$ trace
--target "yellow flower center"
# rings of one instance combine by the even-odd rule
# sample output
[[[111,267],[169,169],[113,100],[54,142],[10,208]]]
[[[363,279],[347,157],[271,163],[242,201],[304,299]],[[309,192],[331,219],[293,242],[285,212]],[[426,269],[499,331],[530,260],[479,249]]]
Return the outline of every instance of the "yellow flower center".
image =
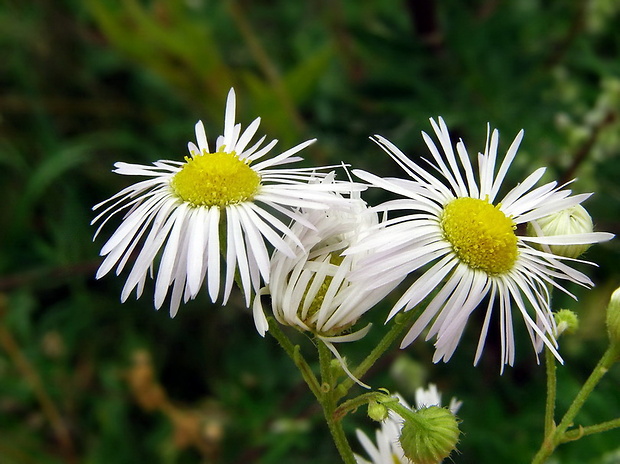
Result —
[[[516,224],[498,208],[487,201],[468,197],[456,198],[445,206],[440,222],[445,239],[451,243],[454,252],[462,262],[466,263],[471,269],[480,269],[488,274],[495,275],[505,273],[512,268],[518,256],[517,238],[515,234]]]
[[[257,192],[260,185],[260,177],[254,170],[250,168],[247,162],[239,159],[234,151],[229,153],[221,151],[214,153],[207,153],[204,149],[202,154],[193,154],[193,157],[185,157],[186,163],[178,173],[172,178],[171,185],[177,195],[184,201],[196,207],[203,206],[217,206],[222,207],[251,200]]]
[[[333,279],[333,275],[326,275],[321,284],[305,312],[300,305],[298,309],[298,315],[311,330],[326,336],[334,336],[342,333],[354,324],[355,320],[340,326],[334,327],[327,331],[317,331],[316,322],[314,319],[318,312],[320,311]],[[329,261],[330,265],[339,266],[343,263],[344,257],[337,255],[335,252],[330,254]],[[309,281],[304,292],[303,301],[309,298],[308,291],[313,284],[316,278],[316,274]],[[343,281],[337,292],[341,291],[347,284]],[[331,311],[336,308],[326,308],[327,311]]]
[[[306,320],[307,323],[320,309],[323,303],[324,299],[334,277],[328,274],[324,279],[312,301],[308,309]],[[343,257],[331,253],[329,263],[336,266],[340,265],[344,259]],[[307,294],[307,289],[311,286],[313,282],[316,277],[313,277],[308,284],[306,290],[305,294]]]

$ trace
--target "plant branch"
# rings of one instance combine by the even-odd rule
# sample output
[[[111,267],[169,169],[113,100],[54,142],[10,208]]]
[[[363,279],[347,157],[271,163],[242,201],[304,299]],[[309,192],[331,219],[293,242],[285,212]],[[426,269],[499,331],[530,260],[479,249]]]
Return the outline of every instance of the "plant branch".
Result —
[[[577,440],[585,436],[603,432],[611,430],[620,427],[620,418],[619,418],[601,423],[594,425],[585,427],[581,427],[581,426],[577,429],[566,432],[560,443],[564,443]]]
[[[321,387],[313,371],[301,353],[299,345],[294,345],[290,340],[283,332],[278,324],[273,317],[268,317],[269,328],[268,332],[277,340],[279,344],[293,361],[300,371],[305,381],[312,392],[319,401],[322,395],[321,391]]]
[[[361,379],[363,376],[375,363],[392,345],[406,327],[409,327],[412,321],[419,316],[421,305],[416,308],[404,313],[400,313],[395,317],[391,328],[369,354],[352,372],[356,378]],[[345,395],[354,384],[353,379],[346,377],[339,386],[338,391],[340,395],[339,398]]]
[[[322,376],[322,394],[319,401],[323,409],[326,420],[333,439],[336,446],[342,459],[345,464],[356,464],[353,452],[347,439],[342,426],[341,417],[335,414],[337,402],[337,390],[333,388],[333,381],[330,366],[332,358],[331,353],[323,341],[317,339],[317,348],[319,352],[320,368]]]
[[[567,436],[566,432],[569,426],[573,424],[574,419],[593,390],[612,365],[618,360],[618,354],[614,346],[610,346],[603,355],[575,398],[559,424],[551,436],[546,436],[541,447],[533,459],[532,464],[543,464],[556,448],[560,444],[564,442]],[[579,439],[579,435],[572,439]]]
[[[557,369],[555,357],[550,349],[545,349],[545,359],[547,383],[546,382],[547,389],[545,415],[544,430],[544,437],[551,437],[555,429],[555,423],[554,419],[555,409],[555,405],[557,390],[557,384],[556,369]]]

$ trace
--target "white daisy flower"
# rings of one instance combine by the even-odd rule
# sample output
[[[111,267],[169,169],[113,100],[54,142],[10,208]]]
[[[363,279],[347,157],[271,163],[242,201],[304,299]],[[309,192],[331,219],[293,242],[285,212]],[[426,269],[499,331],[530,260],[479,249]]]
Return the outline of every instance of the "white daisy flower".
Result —
[[[263,290],[271,296],[271,306],[276,320],[281,323],[328,338],[338,336],[354,325],[358,319],[391,291],[398,282],[393,282],[371,289],[362,284],[350,282],[347,277],[355,267],[361,255],[342,256],[341,253],[364,237],[368,229],[379,224],[377,213],[369,210],[366,204],[358,195],[351,193],[346,204],[339,208],[333,208],[326,212],[302,208],[299,214],[305,220],[291,225],[293,236],[284,238],[285,243],[293,247],[292,237],[299,239],[303,247],[293,256],[274,251],[270,264],[271,278],[268,289]],[[256,312],[255,321],[260,320],[262,312],[261,300],[257,298],[254,303]],[[333,183],[333,176],[321,182],[325,184]],[[257,327],[261,334],[265,334],[266,326]]]
[[[235,94],[232,88],[227,97],[223,134],[217,138],[212,153],[201,120],[195,126],[197,144],[188,143],[189,154],[183,162],[164,160],[148,165],[116,163],[114,172],[124,175],[147,177],[92,208],[103,210],[92,222],[101,222],[94,238],[109,219],[118,213],[125,212],[122,223],[103,246],[101,255],[106,256],[97,273],[98,279],[115,268],[118,276],[136,251],[137,255],[122,292],[121,301],[125,301],[135,288],[138,298],[142,294],[147,276],[152,275],[157,257],[161,253],[155,283],[154,306],[161,307],[171,287],[170,314],[175,316],[182,298],[185,302],[196,297],[205,279],[210,297],[215,302],[221,294],[222,305],[227,302],[237,272],[248,307],[252,293],[259,289],[262,281],[269,282],[269,254],[266,241],[283,255],[295,256],[294,248],[302,244],[289,227],[276,214],[289,221],[302,220],[296,210],[302,208],[323,210],[343,200],[332,193],[358,188],[349,183],[308,183],[313,178],[326,176],[313,168],[280,168],[280,166],[302,160],[296,154],[316,140],[309,140],[275,156],[265,158],[278,141],[274,140],[261,148],[265,138],[250,146],[250,142],[258,130],[260,118],[255,119],[242,133],[241,125],[235,123]],[[225,258],[225,264],[221,263],[220,252]]]
[[[381,423],[381,427],[376,430],[375,435],[376,444],[360,429],[355,430],[357,437],[368,456],[371,460],[368,460],[359,455],[355,455],[356,462],[359,464],[412,464],[412,461],[406,457],[400,442],[400,436],[404,421],[403,418],[392,410],[390,410],[386,419]],[[437,406],[441,407],[441,395],[435,384],[429,384],[428,389],[418,388],[415,395],[416,405],[417,410],[433,406]],[[448,408],[452,414],[456,415],[462,404],[462,402],[453,397]],[[408,404],[400,395],[395,394],[401,404],[410,410],[411,408]]]
[[[404,197],[379,206],[381,210],[400,213],[349,253],[373,251],[363,261],[355,276],[374,288],[417,271],[424,271],[395,304],[389,318],[401,311],[409,311],[437,291],[402,341],[401,348],[407,346],[430,326],[426,339],[436,337],[434,361],[448,360],[455,350],[470,315],[488,296],[488,302],[474,363],[478,362],[483,349],[493,309],[499,307],[502,370],[505,364],[513,364],[515,353],[512,308],[517,308],[525,324],[537,353],[545,342],[557,357],[549,290],[551,286],[570,294],[557,280],[563,280],[589,287],[593,285],[589,278],[564,262],[574,260],[531,245],[571,245],[596,243],[611,239],[613,234],[596,232],[534,237],[525,235],[525,224],[582,203],[590,194],[570,195],[571,191],[551,182],[535,188],[546,169],[539,168],[498,200],[500,189],[523,136],[523,130],[518,134],[497,169],[498,130],[488,133],[484,154],[478,154],[478,173],[475,172],[463,142],[459,140],[454,151],[445,122],[440,117],[438,124],[431,119],[432,126],[443,150],[443,155],[427,133],[421,133],[432,155],[430,172],[409,159],[393,144],[379,135],[373,140],[396,161],[412,180],[378,177],[368,172],[353,170],[354,174],[371,184]]]
[[[326,212],[302,208],[299,215],[306,220],[292,225],[291,230],[304,246],[293,257],[275,251],[271,260],[271,279],[268,287],[260,292],[271,296],[271,307],[277,322],[294,327],[301,331],[310,332],[322,340],[341,363],[345,371],[357,382],[366,387],[351,374],[333,344],[359,340],[369,332],[370,324],[358,331],[351,333],[350,330],[359,319],[387,295],[401,281],[397,280],[370,289],[366,284],[350,281],[349,276],[363,255],[342,256],[347,248],[356,244],[366,235],[368,230],[379,224],[377,213],[370,210],[357,192],[348,194],[348,203],[339,208],[333,208]],[[263,336],[268,328],[260,298],[255,298],[254,303],[254,319],[259,333]],[[322,183],[332,183],[334,178],[325,178]],[[291,245],[291,237],[284,240]]]

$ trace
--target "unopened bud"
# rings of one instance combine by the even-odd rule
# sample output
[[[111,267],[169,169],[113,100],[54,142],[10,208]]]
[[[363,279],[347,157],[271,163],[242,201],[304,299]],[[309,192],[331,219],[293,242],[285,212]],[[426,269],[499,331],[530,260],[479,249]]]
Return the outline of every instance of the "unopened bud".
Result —
[[[436,406],[432,406],[412,412],[412,417],[405,417],[399,440],[405,454],[409,459],[417,464],[436,464],[449,456],[452,451],[456,449],[460,432],[457,419],[448,409]]]
[[[606,324],[611,344],[620,347],[620,287],[612,293],[606,312]]]
[[[344,371],[342,363],[337,359],[332,359],[329,364],[329,368],[331,375],[332,379],[338,379],[343,376],[346,375],[345,371]]]
[[[565,333],[569,335],[575,333],[579,326],[579,321],[578,317],[576,313],[570,310],[566,309],[562,309],[554,314],[554,318],[556,323],[557,329],[557,336]]]
[[[368,403],[368,415],[371,419],[375,421],[380,422],[384,420],[388,417],[388,408],[384,405],[373,400]]]
[[[593,233],[593,223],[591,217],[583,206],[576,205],[538,219],[533,223],[528,223],[527,228],[527,234],[530,236],[554,236]],[[570,245],[549,245],[551,252],[558,255],[570,258],[576,258],[583,254],[590,246],[590,244],[572,244]]]

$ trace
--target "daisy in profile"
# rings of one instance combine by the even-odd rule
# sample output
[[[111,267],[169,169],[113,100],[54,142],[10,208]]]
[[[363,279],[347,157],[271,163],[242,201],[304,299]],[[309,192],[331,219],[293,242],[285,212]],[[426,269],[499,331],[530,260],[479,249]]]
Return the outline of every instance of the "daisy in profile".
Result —
[[[175,315],[181,302],[195,298],[205,281],[210,297],[214,302],[221,296],[222,305],[227,302],[237,273],[248,307],[252,294],[260,288],[261,282],[269,282],[269,254],[267,243],[284,255],[295,256],[294,248],[302,244],[287,223],[299,219],[298,208],[323,210],[343,200],[333,192],[352,190],[351,183],[321,183],[308,181],[326,176],[312,168],[281,167],[302,160],[296,154],[314,142],[309,140],[274,156],[267,156],[278,141],[274,140],[263,146],[265,136],[251,145],[260,123],[259,117],[243,131],[235,121],[236,94],[232,88],[227,97],[223,134],[210,146],[201,121],[195,125],[197,144],[188,143],[189,154],[184,161],[158,161],[150,165],[116,163],[114,172],[122,175],[145,177],[92,209],[101,211],[92,223],[100,223],[95,239],[108,220],[119,213],[124,213],[122,223],[103,246],[100,254],[105,257],[97,273],[98,279],[115,268],[117,276],[136,253],[135,260],[122,291],[121,300],[125,301],[133,290],[139,298],[143,291],[147,275],[153,275],[156,267],[154,303],[156,308],[161,307],[171,289],[170,314]]]
[[[376,444],[360,429],[356,430],[357,438],[371,460],[368,460],[359,455],[355,455],[356,463],[361,464],[412,464],[411,460],[405,456],[400,440],[404,419],[394,411],[390,410],[386,419],[381,423],[381,427],[376,430],[375,436]],[[429,384],[428,389],[418,388],[415,394],[416,406],[415,410],[420,410],[434,406],[441,407],[441,395],[435,384]],[[455,416],[461,406],[462,402],[453,397],[448,408],[451,414]],[[406,408],[411,409],[407,403],[400,395],[396,394],[399,402]]]
[[[373,253],[364,259],[355,277],[373,288],[415,272],[421,274],[394,305],[389,318],[401,311],[409,311],[429,297],[427,305],[402,341],[401,348],[408,346],[428,327],[426,340],[436,336],[434,361],[449,360],[456,348],[470,315],[482,305],[485,313],[474,363],[478,362],[483,349],[493,311],[498,309],[501,341],[501,363],[513,365],[515,354],[513,327],[513,312],[519,314],[527,329],[536,352],[541,351],[543,342],[557,355],[549,288],[554,287],[569,294],[562,281],[588,286],[593,285],[588,277],[568,265],[573,259],[554,253],[550,246],[591,244],[611,239],[613,234],[592,232],[529,236],[524,233],[527,224],[582,203],[590,194],[571,195],[571,191],[552,182],[536,187],[546,169],[539,168],[499,198],[500,190],[523,136],[523,130],[518,134],[502,160],[498,163],[498,130],[488,134],[484,153],[478,155],[477,171],[473,166],[463,142],[459,140],[454,151],[446,124],[440,117],[438,123],[430,119],[442,151],[428,135],[421,133],[431,153],[430,171],[412,161],[393,144],[379,135],[373,140],[395,160],[411,179],[381,178],[365,171],[353,170],[354,174],[372,185],[397,194],[403,198],[384,203],[379,209],[400,214],[388,220],[387,225],[372,234],[352,252]]]
[[[283,240],[293,247],[292,236],[300,240],[304,248],[298,248],[294,257],[274,251],[271,261],[271,279],[269,285],[261,293],[270,295],[273,313],[279,323],[294,327],[300,331],[311,333],[324,341],[338,359],[343,362],[332,344],[359,340],[369,331],[370,325],[354,333],[350,330],[360,318],[386,296],[400,281],[395,281],[371,288],[363,283],[349,281],[349,277],[363,255],[342,255],[344,251],[358,243],[379,221],[377,213],[369,209],[357,192],[351,192],[342,199],[348,201],[327,211],[303,208],[298,212],[304,220],[291,225],[293,235]],[[259,297],[254,302],[254,319],[260,334],[264,335],[268,327]],[[328,185],[334,181],[331,175],[320,182]]]

